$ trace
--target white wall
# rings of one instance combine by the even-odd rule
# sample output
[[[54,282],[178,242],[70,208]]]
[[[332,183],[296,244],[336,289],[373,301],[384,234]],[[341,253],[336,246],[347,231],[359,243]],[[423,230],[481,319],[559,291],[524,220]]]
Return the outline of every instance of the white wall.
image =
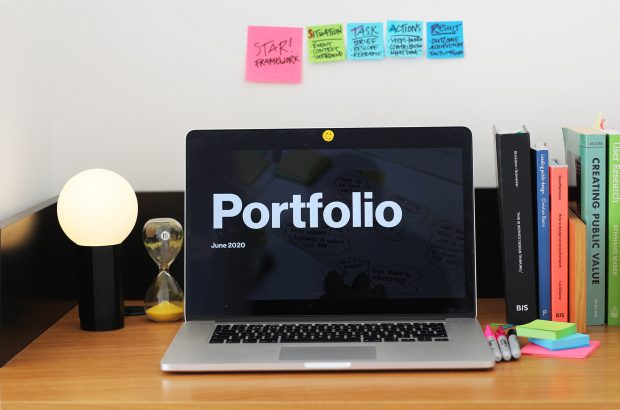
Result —
[[[45,33],[49,26],[41,13],[41,8],[36,7],[32,2],[12,1],[0,1],[0,221],[56,195],[53,179],[53,151],[49,112],[50,97],[48,71],[50,66],[48,58],[49,40]]]
[[[536,141],[549,141],[553,155],[562,157],[561,125],[589,125],[598,110],[607,112],[608,124],[620,128],[620,2],[616,0],[585,1],[525,0],[510,3],[487,0],[440,0],[418,1],[392,0],[317,0],[310,2],[283,0],[240,1],[114,0],[57,0],[45,9],[45,18],[52,26],[49,33],[51,102],[50,129],[53,137],[54,189],[59,190],[66,179],[81,169],[98,166],[110,168],[126,176],[137,190],[183,189],[184,138],[189,129],[210,128],[465,125],[474,131],[475,177],[477,187],[495,186],[494,145],[491,130],[494,123],[506,128],[526,123]],[[355,61],[312,65],[304,61],[302,85],[253,84],[243,81],[247,25],[304,26],[314,24],[362,21],[383,21],[387,19],[464,20],[465,59],[451,60],[411,60]],[[16,116],[22,116],[30,107],[23,108]]]

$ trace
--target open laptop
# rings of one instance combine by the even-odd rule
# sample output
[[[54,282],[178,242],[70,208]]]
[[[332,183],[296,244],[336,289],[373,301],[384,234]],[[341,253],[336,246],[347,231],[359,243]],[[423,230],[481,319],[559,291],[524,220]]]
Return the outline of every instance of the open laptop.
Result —
[[[160,363],[163,371],[246,371],[384,369],[458,369],[494,367],[495,362],[476,318],[476,304],[473,185],[471,132],[463,127],[385,128],[215,130],[190,132],[186,140],[185,321]]]

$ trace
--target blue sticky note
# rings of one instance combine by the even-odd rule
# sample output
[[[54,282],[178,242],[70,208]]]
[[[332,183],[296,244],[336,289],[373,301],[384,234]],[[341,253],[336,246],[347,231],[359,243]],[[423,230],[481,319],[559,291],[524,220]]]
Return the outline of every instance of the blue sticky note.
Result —
[[[384,47],[383,23],[347,23],[347,58],[355,60],[383,59],[385,54]]]
[[[386,55],[390,57],[405,58],[410,58],[421,57],[423,53],[423,22],[419,21],[407,21],[387,20],[386,49]]]
[[[590,343],[590,338],[588,334],[575,333],[560,339],[555,340],[551,340],[535,338],[527,338],[530,342],[550,350],[561,350],[582,347],[588,346]]]
[[[464,58],[463,21],[448,21],[446,22],[427,22],[427,58]]]

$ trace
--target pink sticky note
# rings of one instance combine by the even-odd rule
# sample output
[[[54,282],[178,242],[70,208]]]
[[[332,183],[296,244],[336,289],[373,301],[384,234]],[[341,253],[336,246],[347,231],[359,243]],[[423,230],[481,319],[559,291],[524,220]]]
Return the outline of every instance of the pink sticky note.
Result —
[[[586,358],[596,350],[600,345],[600,341],[591,341],[589,346],[562,350],[550,350],[542,347],[535,344],[531,343],[522,348],[520,352],[524,355],[527,355],[549,357],[572,358],[577,358],[581,359]]]
[[[248,26],[247,48],[246,55],[246,80],[252,82],[301,83],[302,65],[302,44],[303,28],[282,27]]]

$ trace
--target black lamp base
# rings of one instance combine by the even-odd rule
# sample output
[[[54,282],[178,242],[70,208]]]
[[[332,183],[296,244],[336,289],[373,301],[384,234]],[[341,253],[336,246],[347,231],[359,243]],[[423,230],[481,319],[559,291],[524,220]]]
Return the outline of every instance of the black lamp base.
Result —
[[[120,270],[121,262],[120,245],[112,246],[88,247],[82,247],[79,280],[80,284],[79,293],[79,306],[80,328],[89,331],[106,331],[119,329],[124,327],[124,303],[122,291],[122,278]]]

